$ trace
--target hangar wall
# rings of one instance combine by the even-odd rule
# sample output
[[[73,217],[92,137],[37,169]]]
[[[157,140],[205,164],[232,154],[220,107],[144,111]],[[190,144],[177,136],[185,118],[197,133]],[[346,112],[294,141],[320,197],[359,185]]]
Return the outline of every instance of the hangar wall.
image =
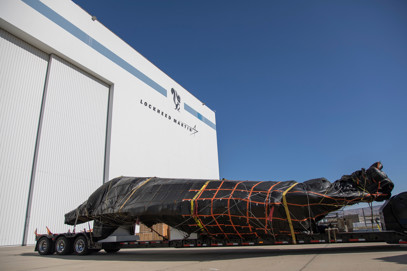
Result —
[[[51,55],[47,80],[46,97],[40,140],[37,158],[35,178],[33,182],[32,200],[29,224],[27,228],[27,239],[30,243],[34,242],[32,234],[36,228],[43,229],[49,225],[55,225],[53,231],[61,220],[61,210],[70,209],[75,199],[87,197],[91,191],[98,187],[103,179],[104,165],[104,157],[109,90],[109,86],[103,83],[63,60]],[[60,231],[68,231],[68,226],[60,226],[56,229]]]
[[[104,182],[117,176],[147,176],[214,179],[219,178],[215,113],[100,23],[74,3],[68,0],[55,1],[47,0],[6,0],[0,2],[1,53],[0,82],[1,89],[0,126],[6,128],[0,132],[0,182],[6,187],[0,193],[0,218],[3,226],[0,230],[0,245],[32,244],[34,240],[33,230],[44,232],[46,225],[54,232],[66,231],[67,227],[63,223],[63,215],[83,202],[92,191]]]
[[[38,125],[48,61],[48,55],[24,42],[5,31],[0,29],[0,89],[1,93],[0,104],[0,178],[2,188],[0,192],[0,220],[2,225],[0,229],[0,244],[5,245],[22,243],[26,210],[36,141]],[[31,89],[27,93],[26,89]]]

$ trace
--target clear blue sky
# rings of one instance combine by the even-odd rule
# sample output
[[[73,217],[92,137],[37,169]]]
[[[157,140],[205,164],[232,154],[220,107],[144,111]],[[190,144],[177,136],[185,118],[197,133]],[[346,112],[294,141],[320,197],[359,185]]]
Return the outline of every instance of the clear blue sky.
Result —
[[[148,59],[216,112],[220,173],[221,177],[242,180],[305,180],[318,177],[325,177],[332,181],[363,167],[368,168],[373,162],[380,161],[384,164],[384,170],[395,183],[395,194],[407,190],[407,1],[345,1],[234,1],[140,0],[134,1],[74,0],[79,5]]]

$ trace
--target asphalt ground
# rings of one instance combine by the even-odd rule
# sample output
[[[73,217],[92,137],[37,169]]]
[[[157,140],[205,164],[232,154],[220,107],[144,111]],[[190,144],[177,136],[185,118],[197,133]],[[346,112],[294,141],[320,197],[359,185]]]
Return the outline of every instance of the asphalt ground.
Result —
[[[122,250],[115,254],[107,254],[102,251],[95,254],[84,256],[71,255],[67,256],[41,256],[34,252],[34,246],[18,247],[0,247],[0,270],[125,270],[140,270],[144,271],[155,270],[181,270],[201,270],[210,271],[231,270],[258,271],[262,270],[303,271],[311,270],[316,271],[344,271],[407,270],[407,246],[391,245],[380,243],[361,243],[359,244],[325,244],[303,245],[268,246],[208,248],[163,248],[141,249],[128,249]]]

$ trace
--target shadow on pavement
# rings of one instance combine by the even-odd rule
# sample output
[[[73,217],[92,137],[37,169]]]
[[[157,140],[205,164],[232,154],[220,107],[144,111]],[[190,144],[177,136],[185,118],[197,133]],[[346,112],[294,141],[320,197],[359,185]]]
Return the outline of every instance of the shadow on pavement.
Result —
[[[102,251],[94,254],[83,256],[70,255],[62,256],[58,255],[40,256],[36,252],[28,253],[22,253],[21,256],[32,257],[54,258],[77,261],[89,260],[94,261],[202,261],[227,260],[262,257],[269,257],[285,255],[341,254],[380,252],[397,251],[405,251],[406,249],[396,245],[379,245],[377,246],[339,247],[298,248],[280,249],[264,247],[254,247],[220,248],[184,248],[174,249],[176,248],[164,249],[160,248],[154,249],[125,249],[115,254],[107,254]],[[378,258],[379,260],[395,262],[407,264],[407,255],[397,256]]]
[[[387,262],[393,262],[395,263],[407,265],[407,254],[405,254],[403,255],[392,256],[386,257],[376,258],[376,260],[379,260]]]

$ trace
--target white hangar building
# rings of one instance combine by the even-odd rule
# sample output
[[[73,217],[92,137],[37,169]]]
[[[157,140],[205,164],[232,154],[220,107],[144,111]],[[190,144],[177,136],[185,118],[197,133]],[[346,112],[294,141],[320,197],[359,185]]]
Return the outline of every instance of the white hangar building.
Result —
[[[215,113],[181,86],[74,3],[68,0],[1,0],[0,5],[0,220],[0,245],[34,244],[34,230],[44,233],[46,225],[54,232],[65,232],[68,228],[64,223],[64,214],[78,206],[98,187],[108,180],[118,176],[147,176],[216,179],[219,175]]]

